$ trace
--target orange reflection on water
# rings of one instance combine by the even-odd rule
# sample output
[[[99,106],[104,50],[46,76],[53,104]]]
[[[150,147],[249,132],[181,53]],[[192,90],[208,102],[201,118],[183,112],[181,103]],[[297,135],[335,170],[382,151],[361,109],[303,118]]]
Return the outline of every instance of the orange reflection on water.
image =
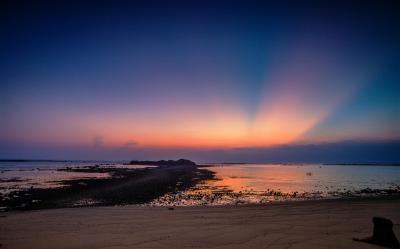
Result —
[[[210,186],[214,189],[224,190],[227,189],[236,192],[242,191],[255,192],[261,192],[276,191],[284,193],[292,193],[319,192],[327,194],[330,191],[339,191],[358,190],[368,188],[374,189],[390,188],[392,184],[400,181],[399,168],[394,166],[381,166],[377,167],[361,166],[352,166],[348,165],[344,166],[320,165],[304,165],[300,164],[296,165],[264,164],[265,165],[246,164],[242,165],[218,165],[207,168],[216,174],[217,181],[207,181],[202,186]]]
[[[216,187],[225,187],[236,192],[243,191],[262,192],[271,190],[289,193],[301,190],[307,191],[313,189],[309,185],[314,179],[313,175],[308,175],[309,171],[319,167],[313,166],[313,168],[299,166],[271,165],[247,165],[245,166],[236,165],[232,166],[215,166],[210,169],[215,172],[219,181],[210,181],[205,184]]]

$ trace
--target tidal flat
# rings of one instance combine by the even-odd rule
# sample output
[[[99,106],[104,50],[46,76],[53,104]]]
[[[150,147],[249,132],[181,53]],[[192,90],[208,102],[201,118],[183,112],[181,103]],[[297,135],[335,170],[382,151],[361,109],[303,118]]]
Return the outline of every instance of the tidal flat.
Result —
[[[400,198],[400,166],[386,165],[308,165],[262,164],[258,165],[248,164],[230,164],[198,165],[188,160],[184,161],[136,161],[121,163],[100,163],[58,164],[58,167],[41,167],[37,165],[33,167],[23,167],[18,169],[4,168],[0,176],[0,207],[2,211],[60,208],[126,205],[157,206],[204,206],[262,204],[268,204],[273,202],[330,199],[363,198]]]

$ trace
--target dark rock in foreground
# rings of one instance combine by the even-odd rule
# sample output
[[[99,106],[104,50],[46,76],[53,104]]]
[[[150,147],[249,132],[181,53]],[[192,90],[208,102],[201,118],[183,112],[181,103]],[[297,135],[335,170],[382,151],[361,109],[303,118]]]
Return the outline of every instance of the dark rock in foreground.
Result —
[[[372,236],[361,239],[355,238],[354,240],[383,246],[391,248],[400,248],[400,244],[395,235],[393,231],[393,224],[391,220],[385,218],[379,217],[373,217],[373,221],[374,227]]]

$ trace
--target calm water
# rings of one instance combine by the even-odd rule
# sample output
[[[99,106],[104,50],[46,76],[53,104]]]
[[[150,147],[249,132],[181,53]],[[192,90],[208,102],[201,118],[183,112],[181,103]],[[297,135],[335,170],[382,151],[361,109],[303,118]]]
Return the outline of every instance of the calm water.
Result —
[[[178,205],[212,205],[246,203],[262,203],[277,200],[308,199],[313,198],[327,198],[349,196],[356,196],[384,194],[385,190],[399,190],[400,182],[400,166],[392,166],[346,165],[296,165],[262,164],[259,165],[249,164],[233,165],[217,165],[206,168],[215,172],[217,180],[204,182],[193,189],[176,195],[167,195],[151,203],[154,205],[164,205],[171,203]]]
[[[380,194],[379,190],[396,190],[400,191],[400,166],[387,166],[381,165],[377,166],[361,165],[311,165],[249,164],[235,164],[233,165],[216,165],[205,168],[214,172],[217,180],[206,181],[187,191],[179,193],[168,194],[152,202],[151,205],[212,205],[246,203],[260,203],[278,200],[339,197],[346,195],[353,195]],[[118,167],[141,168],[149,166],[133,165],[123,165],[123,162],[85,162],[81,161],[63,162],[56,162],[33,161],[29,162],[0,162],[0,193],[6,193],[14,190],[33,187],[37,188],[60,187],[60,181],[72,179],[91,178],[105,178],[111,176],[107,173],[87,173],[58,171],[59,168],[88,166],[99,164],[103,167]],[[372,189],[369,194],[366,190]]]
[[[68,167],[79,167],[90,166],[98,164],[104,167],[142,168],[147,166],[137,165],[123,165],[124,162],[91,161],[64,161],[60,162],[56,161],[24,161],[22,162],[0,162],[0,193],[7,193],[16,190],[30,188],[45,188],[58,187],[62,186],[61,181],[67,180],[91,178],[106,178],[111,176],[107,173],[92,173],[76,172],[58,171],[58,169]]]
[[[376,189],[385,189],[400,184],[400,166],[394,166],[337,165],[225,165],[208,168],[215,172],[220,181],[208,181],[206,185],[222,188],[226,188],[235,191],[250,191],[261,192],[270,189],[287,193],[296,192],[305,192],[335,190],[349,190],[353,191],[360,190],[367,188]]]

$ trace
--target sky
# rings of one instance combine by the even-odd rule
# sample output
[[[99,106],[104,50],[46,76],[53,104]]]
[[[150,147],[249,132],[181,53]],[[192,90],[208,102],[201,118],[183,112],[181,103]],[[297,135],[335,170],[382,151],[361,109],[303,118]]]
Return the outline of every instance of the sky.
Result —
[[[99,159],[110,160],[155,159],[189,157],[200,162],[327,162],[400,162],[400,86],[400,5],[394,1],[165,1],[164,1],[2,1],[0,9],[2,37],[0,44],[0,158],[51,159]]]

